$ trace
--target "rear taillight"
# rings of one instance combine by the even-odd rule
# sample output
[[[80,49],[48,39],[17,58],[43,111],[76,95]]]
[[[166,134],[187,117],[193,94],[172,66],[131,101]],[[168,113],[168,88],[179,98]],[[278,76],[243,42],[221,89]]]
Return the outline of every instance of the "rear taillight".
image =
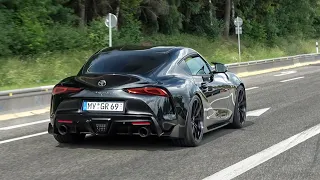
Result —
[[[61,123],[72,124],[72,120],[59,120],[56,122]]]
[[[54,95],[61,94],[70,93],[74,93],[79,92],[83,89],[79,88],[70,87],[62,86],[57,86],[53,89],[52,94]]]
[[[135,88],[127,89],[127,92],[133,94],[148,95],[152,95],[168,97],[168,95],[166,91],[160,88],[154,87],[145,87],[141,88]]]
[[[150,125],[150,122],[145,122],[141,121],[143,122],[132,122],[132,125]]]

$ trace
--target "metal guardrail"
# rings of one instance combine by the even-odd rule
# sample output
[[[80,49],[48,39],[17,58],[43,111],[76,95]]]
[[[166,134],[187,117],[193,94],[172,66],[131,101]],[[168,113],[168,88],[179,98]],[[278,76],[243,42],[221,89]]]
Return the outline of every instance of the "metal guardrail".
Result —
[[[278,61],[284,61],[293,59],[308,57],[317,56],[320,54],[312,53],[310,54],[303,54],[292,56],[283,57],[267,59],[259,60],[250,61],[237,63],[225,64],[229,67],[245,66],[248,65],[255,64],[268,63]]]
[[[301,54],[299,55],[293,56],[283,57],[268,59],[251,61],[236,63],[226,64],[230,71],[235,73],[252,71],[253,70],[257,68],[258,69],[264,68],[267,69],[272,67],[270,65],[266,67],[262,67],[262,64],[270,64],[276,62],[293,61],[301,59],[306,59],[312,56],[314,60],[318,56],[320,61],[320,54]],[[49,85],[51,86],[44,86],[32,88],[20,89],[10,90],[4,91],[0,91],[0,99],[2,99],[6,97],[5,99],[12,98],[18,95],[20,97],[24,95],[28,96],[29,93],[32,97],[37,92],[43,94],[44,92],[51,93],[53,86],[54,85]],[[261,63],[261,67],[253,67],[250,66],[257,65],[260,65]],[[271,65],[273,66],[277,66],[280,64],[275,64],[277,65]],[[242,68],[244,67],[248,67],[248,68]],[[250,69],[249,66],[252,67]],[[291,63],[294,64],[294,62]]]
[[[14,95],[23,94],[38,92],[50,92],[54,86],[52,85],[48,86],[44,86],[32,88],[19,89],[3,91],[0,91],[0,97],[3,96],[10,96],[10,97]]]

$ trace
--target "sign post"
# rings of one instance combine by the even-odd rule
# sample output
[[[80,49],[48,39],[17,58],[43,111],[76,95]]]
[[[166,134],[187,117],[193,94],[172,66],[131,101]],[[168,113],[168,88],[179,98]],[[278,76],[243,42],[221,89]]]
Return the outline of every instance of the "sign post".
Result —
[[[239,58],[240,63],[241,61],[241,47],[240,38],[240,34],[242,34],[242,28],[243,20],[239,17],[238,17],[234,20],[234,24],[236,27],[236,33],[238,36],[238,42]]]
[[[316,49],[317,55],[319,53],[318,40],[316,43]]]
[[[112,28],[116,26],[117,24],[117,18],[114,14],[110,13],[109,13],[106,18],[105,20],[105,24],[109,29],[109,47],[112,47]]]

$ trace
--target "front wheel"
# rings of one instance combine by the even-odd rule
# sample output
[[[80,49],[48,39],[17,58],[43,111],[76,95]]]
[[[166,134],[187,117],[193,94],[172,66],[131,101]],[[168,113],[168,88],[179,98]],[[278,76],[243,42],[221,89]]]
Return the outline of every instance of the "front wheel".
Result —
[[[185,137],[184,137],[180,139],[175,139],[173,140],[176,145],[181,146],[194,147],[198,146],[201,142],[203,137],[203,123],[204,113],[202,104],[201,100],[198,96],[194,96],[190,102],[190,106],[188,110],[188,115],[186,121],[186,128]]]
[[[233,120],[232,125],[235,128],[241,128],[243,127],[246,120],[246,107],[247,109],[246,100],[246,95],[245,90],[243,86],[239,86],[237,89],[237,99],[235,104]]]

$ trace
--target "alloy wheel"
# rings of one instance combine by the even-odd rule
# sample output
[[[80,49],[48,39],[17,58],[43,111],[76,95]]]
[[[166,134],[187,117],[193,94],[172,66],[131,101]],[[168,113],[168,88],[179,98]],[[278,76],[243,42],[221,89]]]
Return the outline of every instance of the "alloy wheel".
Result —
[[[203,113],[200,101],[199,100],[195,100],[192,107],[191,121],[192,131],[193,138],[197,141],[201,139],[203,135]]]
[[[239,92],[238,101],[238,110],[240,117],[239,116],[240,120],[240,123],[243,124],[245,122],[246,118],[246,103],[245,92],[244,90],[240,90]]]

